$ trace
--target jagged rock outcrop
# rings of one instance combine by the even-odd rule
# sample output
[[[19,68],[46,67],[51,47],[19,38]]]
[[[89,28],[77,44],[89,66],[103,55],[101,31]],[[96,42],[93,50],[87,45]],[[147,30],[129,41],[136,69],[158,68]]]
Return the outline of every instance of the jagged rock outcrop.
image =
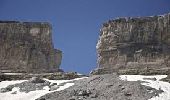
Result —
[[[170,13],[160,16],[143,17],[131,18],[119,18],[114,20],[110,20],[107,22],[103,24],[98,42],[96,48],[97,48],[98,58],[98,69],[92,72],[94,74],[101,74],[106,73],[117,72],[123,74],[127,74],[125,73],[132,74],[166,74],[170,68]]]
[[[47,72],[58,71],[61,61],[62,57],[62,53],[60,50],[54,49],[54,47],[52,43],[52,28],[50,24],[45,22],[44,23],[38,22],[27,22],[7,21],[0,21],[0,69],[3,73],[4,71],[15,72],[25,72],[36,73]]]

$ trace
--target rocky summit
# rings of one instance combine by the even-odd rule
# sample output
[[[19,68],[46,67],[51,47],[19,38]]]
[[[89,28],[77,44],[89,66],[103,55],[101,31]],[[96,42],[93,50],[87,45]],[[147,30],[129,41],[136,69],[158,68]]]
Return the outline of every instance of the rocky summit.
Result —
[[[52,43],[52,28],[50,24],[45,22],[27,22],[7,21],[0,21],[0,71],[3,72],[23,72],[34,73],[49,72],[58,71],[61,61],[62,56],[62,52],[60,50],[54,49],[54,47]]]
[[[170,69],[170,13],[165,15],[157,16],[144,17],[128,18],[120,18],[113,20],[109,20],[108,22],[104,23],[102,28],[101,29],[99,39],[96,48],[97,48],[98,58],[97,57],[98,63],[98,68],[94,71],[91,73],[96,74],[101,74],[108,73],[117,72],[121,74],[167,74],[169,69]]]

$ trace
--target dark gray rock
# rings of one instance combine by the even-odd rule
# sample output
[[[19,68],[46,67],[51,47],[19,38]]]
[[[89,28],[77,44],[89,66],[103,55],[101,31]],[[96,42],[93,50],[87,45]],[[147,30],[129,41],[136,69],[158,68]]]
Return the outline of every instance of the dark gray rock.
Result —
[[[7,86],[6,88],[2,88],[0,89],[0,93],[5,93],[6,92],[13,91],[11,90],[15,87],[11,85]]]
[[[90,90],[85,90],[79,89],[81,90],[75,90],[75,95],[78,96],[88,96],[92,93],[91,92]]]
[[[32,83],[45,83],[46,81],[38,77],[32,77],[29,81]]]
[[[97,48],[98,58],[97,57],[98,64],[98,68],[96,69],[101,71],[95,71],[94,73],[96,72],[100,74],[107,73],[117,72],[121,74],[166,74],[168,73],[168,69],[170,69],[170,13],[160,16],[147,17],[127,18],[120,18],[113,20],[111,20],[103,24],[99,38],[96,48]]]
[[[8,72],[27,72],[32,73],[51,72],[58,71],[61,63],[62,53],[60,50],[54,49],[54,47],[52,43],[52,28],[50,24],[45,22],[44,23],[38,22],[27,22],[7,21],[0,21],[0,70],[3,72],[7,71]]]
[[[17,94],[17,91],[15,91],[10,94]]]
[[[46,100],[147,100],[153,97],[153,96],[157,96],[160,92],[161,93],[163,92],[161,90],[157,90],[150,87],[143,86],[140,82],[132,82],[124,81],[120,80],[117,74],[107,74],[103,75],[94,75],[86,79],[75,81],[75,85],[68,88],[64,90],[51,93],[45,95],[38,99],[36,100],[41,100],[42,98]],[[154,92],[149,92],[152,91]]]
[[[64,72],[66,73],[61,72],[57,72],[55,73],[54,73],[50,75],[44,76],[46,78],[52,80],[64,80],[62,79],[67,80],[83,77],[85,77],[85,75],[80,75],[76,73],[78,72]]]
[[[26,92],[27,93],[31,91],[42,90],[44,90],[42,89],[46,86],[50,86],[51,83],[47,81],[43,81],[38,79],[39,80],[27,81],[20,83],[12,85],[10,85],[6,87],[1,89],[1,93],[8,92],[13,91],[11,90],[15,87],[18,87],[20,92]]]

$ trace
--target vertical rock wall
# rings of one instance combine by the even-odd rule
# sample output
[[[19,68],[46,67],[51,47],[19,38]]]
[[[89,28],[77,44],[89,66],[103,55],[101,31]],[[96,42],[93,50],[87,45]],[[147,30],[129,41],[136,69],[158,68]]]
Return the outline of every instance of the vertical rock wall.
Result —
[[[166,15],[158,16],[145,17],[129,18],[120,18],[113,20],[111,20],[103,24],[99,38],[96,48],[97,48],[98,58],[98,72],[100,73],[104,73],[117,72],[125,74],[127,73],[138,74],[156,74],[167,73],[168,69],[170,69],[170,14],[164,14]]]
[[[52,28],[50,24],[49,23],[31,22],[26,22],[6,21],[0,21],[0,69],[1,71],[20,72],[39,73],[43,72],[47,72],[58,71],[61,61],[62,56],[62,52],[60,50],[54,49],[52,42]]]

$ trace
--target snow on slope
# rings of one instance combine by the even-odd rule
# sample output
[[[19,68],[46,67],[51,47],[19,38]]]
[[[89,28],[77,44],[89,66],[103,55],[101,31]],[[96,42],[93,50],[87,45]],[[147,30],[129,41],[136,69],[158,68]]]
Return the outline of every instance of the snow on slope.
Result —
[[[17,80],[13,81],[4,81],[0,82],[0,89],[3,88],[7,87],[9,85],[20,83],[25,82],[23,81],[28,81],[26,80]]]
[[[39,90],[28,92],[30,93],[21,92],[20,93],[19,88],[12,88],[14,89],[10,92],[4,93],[0,93],[0,100],[34,100],[48,93],[54,92],[56,91],[60,91],[65,89],[75,84],[73,83],[71,83],[72,81],[82,79],[84,78],[76,78],[78,79],[70,80],[52,80],[44,79],[46,80],[53,83],[57,83],[59,85],[66,82],[70,82],[65,84],[64,86],[60,86],[57,90],[53,91],[49,91],[49,87],[47,85],[43,90]],[[120,75],[120,79],[128,81],[146,81],[143,83],[141,83],[142,85],[149,86],[158,90],[161,89],[164,91],[163,93],[159,94],[159,96],[154,97],[148,100],[170,100],[170,83],[161,81],[159,80],[168,76],[166,75],[160,75],[150,76],[134,75]],[[20,83],[25,81],[27,80],[18,80],[16,81],[4,81],[0,82],[0,88],[4,88],[9,85],[14,85],[12,84]],[[15,94],[10,94],[14,92],[17,91],[17,93]],[[156,78],[156,80],[151,80],[154,78]]]
[[[120,79],[128,81],[146,81],[143,83],[141,83],[142,85],[149,86],[158,90],[160,89],[164,91],[163,93],[159,94],[159,96],[154,97],[148,100],[170,100],[170,83],[166,82],[160,81],[160,79],[165,78],[168,76],[166,75],[157,75],[151,76],[135,75],[120,75],[120,77],[119,75]],[[155,78],[156,78],[156,80],[151,80]]]
[[[16,87],[12,89],[12,91],[5,93],[0,93],[0,100],[34,100],[48,93],[54,92],[56,91],[60,91],[70,87],[71,86],[75,84],[73,83],[67,83],[63,86],[60,86],[57,90],[51,91],[49,91],[49,87],[47,86],[44,87],[43,90],[39,90],[28,92],[30,93],[20,92],[18,87],[17,89]],[[27,80],[21,80],[19,81],[4,81],[0,82],[0,88],[4,88],[9,85],[14,85],[12,84],[20,83],[25,81]],[[78,79],[68,80],[52,80],[44,79],[46,80],[53,83],[57,83],[59,85],[62,83],[69,82],[73,82],[71,81],[83,79],[84,78],[76,78]],[[16,94],[11,94],[15,92],[16,90]]]

